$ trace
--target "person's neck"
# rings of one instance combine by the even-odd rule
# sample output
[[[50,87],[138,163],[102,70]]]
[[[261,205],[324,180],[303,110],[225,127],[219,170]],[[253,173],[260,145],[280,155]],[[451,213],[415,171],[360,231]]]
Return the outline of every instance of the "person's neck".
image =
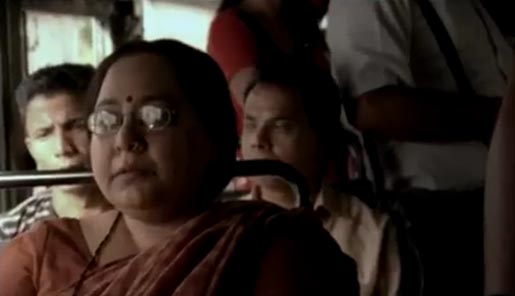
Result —
[[[105,199],[98,189],[85,190],[84,192],[79,193],[71,192],[56,187],[52,189],[52,202],[53,208],[58,217],[75,218],[77,219],[87,215],[98,214],[113,207],[105,200]]]
[[[148,216],[149,213],[124,213],[123,218],[126,226],[132,237],[134,242],[139,250],[145,250],[164,241],[171,236],[184,224],[197,214],[191,211],[189,214],[180,215],[157,213]],[[162,217],[174,217],[174,219],[154,219],[159,216]],[[153,216],[152,220],[144,218]]]

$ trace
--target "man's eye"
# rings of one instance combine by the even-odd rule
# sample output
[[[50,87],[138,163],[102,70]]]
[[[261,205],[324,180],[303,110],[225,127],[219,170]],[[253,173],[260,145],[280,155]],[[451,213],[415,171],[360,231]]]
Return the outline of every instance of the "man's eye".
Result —
[[[286,120],[278,120],[274,122],[274,128],[280,130],[285,131],[289,131],[293,129],[293,125],[290,121]]]
[[[254,121],[250,120],[244,120],[244,121],[243,125],[244,129],[249,130],[254,130],[256,127],[256,123]]]
[[[41,129],[35,132],[34,137],[38,139],[42,139],[48,137],[51,133],[51,128],[46,128],[48,129]]]

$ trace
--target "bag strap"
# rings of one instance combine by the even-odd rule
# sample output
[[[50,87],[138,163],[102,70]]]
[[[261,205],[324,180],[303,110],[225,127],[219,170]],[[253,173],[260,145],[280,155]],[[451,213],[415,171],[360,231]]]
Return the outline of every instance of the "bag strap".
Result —
[[[448,66],[453,76],[460,91],[470,94],[474,94],[474,89],[467,76],[457,50],[445,26],[434,7],[429,0],[415,0],[422,12],[437,42],[439,47],[445,58]]]

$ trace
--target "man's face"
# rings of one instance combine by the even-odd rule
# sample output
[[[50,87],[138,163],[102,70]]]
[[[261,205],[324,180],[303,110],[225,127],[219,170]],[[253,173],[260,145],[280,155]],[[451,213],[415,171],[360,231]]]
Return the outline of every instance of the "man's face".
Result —
[[[319,149],[315,132],[310,126],[306,115],[300,103],[299,95],[294,91],[279,86],[264,84],[259,84],[250,92],[244,107],[244,126],[241,140],[243,157],[248,160],[257,159],[266,159],[279,160],[291,165],[304,175],[312,187],[319,178]],[[265,176],[253,178],[254,182],[261,186],[270,187],[280,187],[282,182],[275,177]]]
[[[25,117],[25,142],[27,147],[39,170],[81,169],[89,167],[89,134],[87,130],[86,115],[82,98],[78,98],[66,93],[57,93],[49,96],[38,95],[31,100],[27,106]]]

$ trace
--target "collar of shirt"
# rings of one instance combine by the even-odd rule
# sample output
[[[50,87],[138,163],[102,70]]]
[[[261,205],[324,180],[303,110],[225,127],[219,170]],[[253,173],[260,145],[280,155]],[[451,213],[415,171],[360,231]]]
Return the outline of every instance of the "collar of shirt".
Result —
[[[314,202],[314,210],[319,216],[325,224],[334,216],[351,216],[351,201],[352,197],[346,195],[338,192],[328,184],[323,184],[321,189]]]

